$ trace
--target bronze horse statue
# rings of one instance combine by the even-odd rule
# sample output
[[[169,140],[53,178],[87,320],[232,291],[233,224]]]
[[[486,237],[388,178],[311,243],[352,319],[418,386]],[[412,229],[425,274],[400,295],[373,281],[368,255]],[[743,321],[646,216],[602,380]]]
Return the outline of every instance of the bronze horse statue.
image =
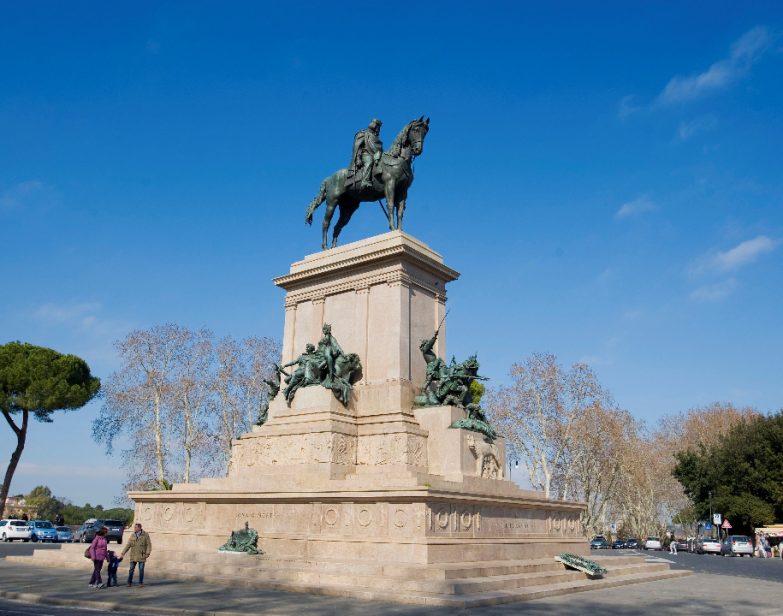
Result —
[[[337,239],[342,229],[349,221],[362,202],[376,201],[386,197],[389,230],[401,229],[408,190],[414,179],[413,168],[413,159],[422,153],[424,140],[429,129],[429,118],[422,117],[408,123],[396,137],[390,149],[384,152],[374,168],[371,187],[363,188],[355,175],[353,182],[349,181],[349,169],[341,169],[325,179],[321,184],[319,193],[312,201],[307,209],[305,221],[309,225],[312,221],[314,211],[325,201],[327,205],[322,227],[323,234],[322,249],[328,249],[328,232],[335,209],[339,207],[340,214],[333,231],[332,248],[337,245]]]

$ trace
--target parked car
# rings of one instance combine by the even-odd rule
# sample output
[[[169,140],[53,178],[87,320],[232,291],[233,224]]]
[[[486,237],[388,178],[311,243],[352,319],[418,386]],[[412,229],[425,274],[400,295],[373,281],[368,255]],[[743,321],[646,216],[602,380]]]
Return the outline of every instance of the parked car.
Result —
[[[743,556],[747,555],[752,557],[753,553],[753,546],[749,537],[742,535],[728,535],[723,541],[721,545],[721,553],[723,556],[730,555],[734,556],[738,555]]]
[[[609,549],[610,546],[604,536],[599,535],[593,538],[590,543],[590,549]]]
[[[59,543],[60,542],[66,542],[68,543],[73,542],[74,538],[73,533],[69,527],[65,526],[57,526],[55,529],[57,533]]]
[[[715,554],[721,554],[721,543],[716,539],[706,537],[702,537],[696,540],[696,552],[700,554],[710,553]]]
[[[29,524],[26,520],[12,519],[4,519],[0,521],[0,539],[5,542],[13,541],[18,539],[26,542],[30,540],[31,534]]]
[[[644,546],[644,550],[662,550],[662,545],[661,541],[659,537],[647,537]]]
[[[58,540],[57,533],[53,525],[50,521],[42,520],[31,520],[29,523],[31,533],[30,537],[31,541],[35,542],[39,541],[44,542],[57,542]]]
[[[91,541],[94,536],[95,532],[92,527],[96,520],[92,519],[84,522],[74,533],[74,542],[80,542],[87,543]],[[92,538],[88,539],[84,536],[90,531],[92,531]]]
[[[124,522],[117,520],[98,520],[95,519],[87,521],[76,531],[74,540],[84,543],[89,543],[94,539],[95,535],[100,528],[106,527],[108,531],[106,537],[108,543],[114,540],[118,543],[122,543],[122,537],[125,527]]]
[[[628,549],[638,549],[642,546],[641,545],[638,539],[634,538],[630,538],[625,541],[626,546],[624,546]]]
[[[621,539],[617,539],[611,544],[612,549],[624,549],[627,547],[625,541]]]
[[[689,544],[687,540],[683,539],[676,539],[675,542],[676,549],[679,551],[688,551],[689,549]]]

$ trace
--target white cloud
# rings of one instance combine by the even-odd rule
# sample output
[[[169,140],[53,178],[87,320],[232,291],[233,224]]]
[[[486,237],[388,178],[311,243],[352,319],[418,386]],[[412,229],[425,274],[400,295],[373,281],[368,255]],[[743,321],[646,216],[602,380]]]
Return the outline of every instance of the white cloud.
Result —
[[[777,243],[765,235],[761,235],[753,239],[742,242],[733,248],[727,251],[717,253],[713,258],[714,267],[718,270],[723,272],[734,271],[744,266],[753,262],[760,256],[766,253],[773,251]]]
[[[58,324],[71,322],[87,318],[94,318],[91,313],[99,311],[101,307],[100,303],[93,302],[91,303],[68,303],[64,304],[50,303],[41,305],[33,314],[34,318],[48,324]]]
[[[23,207],[26,201],[33,197],[45,189],[44,184],[37,180],[31,180],[18,183],[0,195],[0,210],[9,210]]]
[[[724,299],[734,292],[737,286],[737,282],[734,277],[720,282],[712,284],[704,285],[694,290],[690,295],[690,299],[697,302],[716,302]]]
[[[677,135],[679,140],[684,141],[699,134],[713,130],[717,125],[717,119],[712,115],[708,115],[685,122],[681,122],[678,128]]]
[[[80,334],[87,334],[101,338],[119,337],[129,330],[130,324],[122,321],[103,318],[100,314],[103,306],[98,302],[86,302],[82,303],[45,303],[32,312],[32,317],[43,324],[54,326],[65,326],[71,328]]]
[[[671,79],[657,98],[657,102],[664,105],[674,104],[694,100],[714,91],[724,88],[744,75],[769,47],[772,40],[770,33],[765,27],[759,26],[745,33],[732,46],[729,56],[714,63],[706,70],[701,73],[690,76],[676,76]]]
[[[633,95],[628,95],[623,97],[620,101],[618,105],[618,114],[620,118],[625,118],[641,109],[641,107],[633,102],[635,98]]]
[[[20,476],[26,476],[39,477],[43,480],[50,477],[86,478],[84,479],[97,478],[123,478],[124,474],[121,469],[107,465],[85,466],[75,466],[71,464],[54,464],[52,465],[21,462],[17,468],[16,474]]]
[[[765,235],[761,235],[743,242],[728,250],[720,252],[710,252],[697,259],[689,269],[690,274],[699,275],[709,272],[725,273],[737,271],[741,268],[754,262],[762,255],[773,251],[779,243]]]
[[[646,194],[631,201],[624,203],[618,210],[615,215],[616,218],[620,219],[656,210],[657,206]]]

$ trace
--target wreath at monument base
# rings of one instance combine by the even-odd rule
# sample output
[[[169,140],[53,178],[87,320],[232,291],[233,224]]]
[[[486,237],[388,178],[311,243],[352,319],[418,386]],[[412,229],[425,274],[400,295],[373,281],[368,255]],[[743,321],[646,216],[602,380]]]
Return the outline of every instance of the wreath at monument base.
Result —
[[[264,553],[261,549],[257,547],[258,533],[255,529],[249,527],[246,521],[244,529],[232,531],[229,540],[217,549],[222,552],[243,553],[253,555],[259,555]]]
[[[566,566],[570,568],[582,571],[592,578],[601,578],[607,573],[606,569],[602,567],[596,562],[574,554],[568,553],[563,553],[555,557],[555,560],[562,563]]]
[[[482,420],[470,417],[465,418],[454,421],[450,426],[450,428],[459,429],[464,429],[480,433],[486,437],[490,443],[495,440],[498,436],[495,430],[486,422]]]

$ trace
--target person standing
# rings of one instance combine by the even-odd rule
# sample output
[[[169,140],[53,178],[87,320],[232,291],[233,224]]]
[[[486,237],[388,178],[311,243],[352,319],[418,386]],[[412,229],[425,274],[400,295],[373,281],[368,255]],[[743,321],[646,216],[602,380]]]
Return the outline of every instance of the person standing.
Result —
[[[766,534],[762,533],[761,538],[761,546],[764,559],[765,558],[770,558],[770,545]]]
[[[107,558],[108,544],[106,539],[107,529],[102,526],[97,532],[89,548],[89,555],[93,563],[94,569],[88,586],[95,588],[106,588],[102,581],[101,572],[103,563]]]
[[[108,564],[107,571],[107,577],[108,577],[106,586],[111,587],[112,585],[116,587],[118,586],[117,573],[121,557],[118,557],[114,551],[110,550],[107,553],[107,560]]]
[[[130,563],[128,577],[128,587],[133,586],[133,582],[134,572],[137,565],[139,569],[139,587],[143,587],[145,564],[151,552],[151,541],[148,533],[144,531],[140,522],[134,525],[134,532],[128,540],[122,552],[122,557],[130,550]]]
[[[672,534],[669,546],[669,550],[671,554],[677,554],[677,549],[676,540],[673,532]]]

